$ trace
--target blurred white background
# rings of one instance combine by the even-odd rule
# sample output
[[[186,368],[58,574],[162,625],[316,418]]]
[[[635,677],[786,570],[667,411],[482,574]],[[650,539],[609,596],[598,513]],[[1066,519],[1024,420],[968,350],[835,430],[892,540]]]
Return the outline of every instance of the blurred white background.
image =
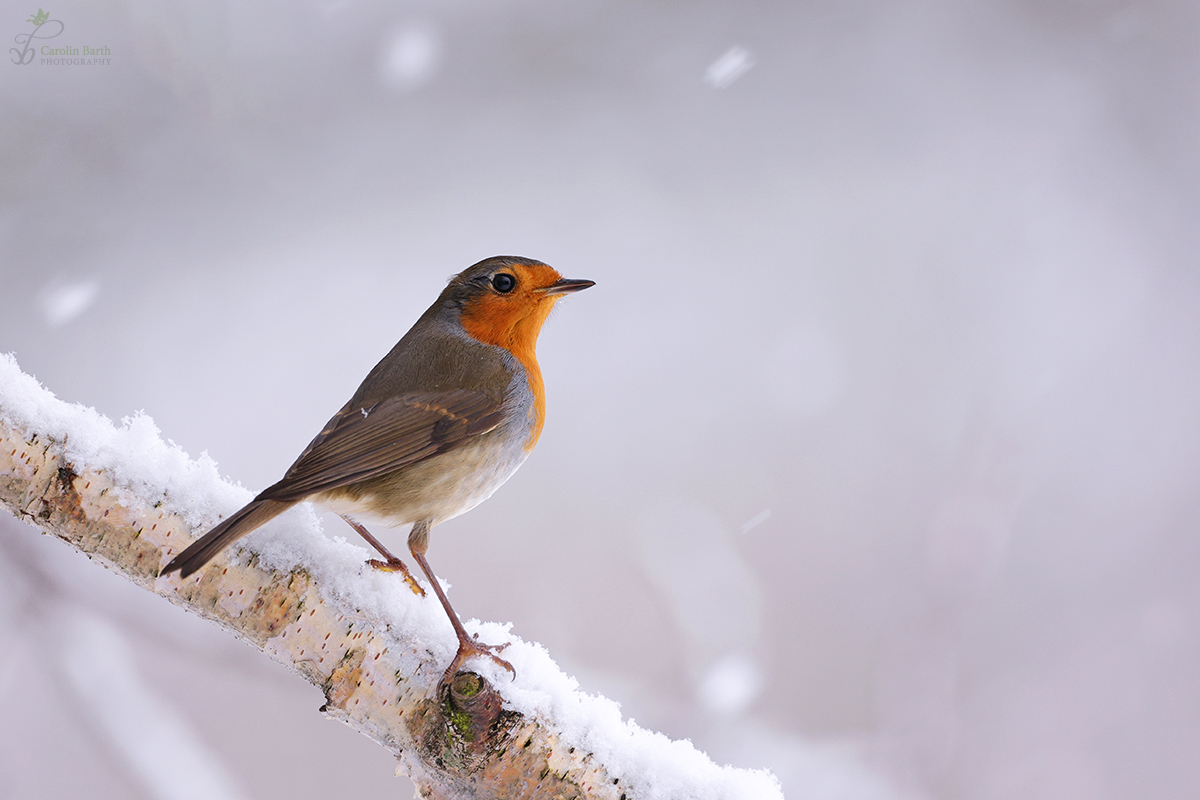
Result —
[[[531,255],[598,286],[562,305],[541,335],[550,414],[538,452],[490,502],[435,531],[430,557],[462,615],[513,622],[517,635],[542,642],[584,688],[616,698],[640,724],[691,740],[721,762],[773,768],[793,800],[1195,798],[1200,791],[1200,589],[1195,578],[1200,551],[1200,6],[1188,1],[1058,0],[567,3],[527,0],[180,2],[54,2],[63,44],[111,49],[108,66],[1,65],[0,346],[59,395],[118,418],[144,408],[168,437],[254,490],[273,481],[457,271],[491,254]],[[0,798],[410,797],[386,752],[317,713],[320,693],[252,650],[4,516],[0,531]],[[6,2],[0,30],[11,44],[35,8]]]

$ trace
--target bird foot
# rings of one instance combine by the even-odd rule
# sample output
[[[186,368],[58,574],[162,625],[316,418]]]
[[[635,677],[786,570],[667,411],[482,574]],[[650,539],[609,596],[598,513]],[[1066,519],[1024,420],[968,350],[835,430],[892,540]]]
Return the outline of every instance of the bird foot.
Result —
[[[466,638],[460,635],[458,651],[443,676],[442,682],[447,683],[457,674],[462,666],[467,660],[476,656],[486,656],[508,671],[515,678],[515,670],[509,662],[496,654],[508,647],[508,643],[493,645],[478,642],[477,635],[474,639]]]
[[[400,559],[395,558],[387,560],[371,559],[366,562],[368,565],[376,569],[387,572],[399,572],[403,574],[404,579],[414,594],[423,597],[426,595],[425,591],[416,581],[404,563]]]

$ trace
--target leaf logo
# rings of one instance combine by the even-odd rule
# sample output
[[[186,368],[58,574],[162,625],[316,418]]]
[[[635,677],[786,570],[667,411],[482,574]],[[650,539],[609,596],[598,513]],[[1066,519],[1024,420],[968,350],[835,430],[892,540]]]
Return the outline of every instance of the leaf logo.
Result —
[[[31,64],[36,54],[35,39],[50,39],[58,36],[66,29],[61,20],[49,20],[49,13],[39,8],[37,13],[32,16],[26,21],[35,25],[31,32],[17,35],[14,40],[16,44],[24,46],[20,49],[10,48],[13,63],[19,65],[26,65]],[[42,26],[48,22],[51,23],[44,30]],[[57,32],[52,32],[56,23],[58,27]]]

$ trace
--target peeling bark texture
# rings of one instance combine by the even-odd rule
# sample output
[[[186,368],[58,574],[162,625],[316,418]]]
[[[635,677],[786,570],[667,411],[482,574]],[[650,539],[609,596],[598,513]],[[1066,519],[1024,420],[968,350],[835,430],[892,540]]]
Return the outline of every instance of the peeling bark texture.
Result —
[[[65,461],[63,444],[35,431],[17,430],[0,418],[0,501],[15,515],[62,540],[144,588],[213,621],[250,642],[325,691],[324,713],[342,720],[389,749],[415,783],[420,797],[435,800],[458,798],[599,798],[625,800],[622,783],[591,755],[565,745],[548,725],[503,708],[499,693],[479,675],[463,671],[439,688],[440,670],[427,653],[386,630],[374,630],[350,608],[340,608],[322,598],[312,577],[300,568],[287,573],[261,568],[253,558],[240,565],[223,559],[187,580],[157,577],[160,567],[196,535],[170,507],[170,497],[144,498],[145,508],[131,508],[118,500],[113,476]]]

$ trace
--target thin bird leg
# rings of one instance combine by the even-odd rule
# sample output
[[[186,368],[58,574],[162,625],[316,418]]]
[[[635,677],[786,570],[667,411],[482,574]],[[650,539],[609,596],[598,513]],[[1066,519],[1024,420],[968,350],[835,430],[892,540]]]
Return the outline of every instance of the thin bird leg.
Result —
[[[398,571],[402,573],[406,582],[414,593],[420,596],[425,596],[425,591],[416,581],[404,563],[388,551],[385,546],[362,525],[349,517],[341,515],[344,520],[387,560],[370,559],[367,563],[371,566],[384,571]]]
[[[443,675],[442,683],[452,678],[467,659],[478,655],[487,656],[507,670],[515,677],[515,670],[509,662],[495,654],[507,647],[507,643],[500,645],[491,645],[480,643],[466,632],[459,618],[452,608],[436,577],[431,569],[425,556],[428,546],[428,536],[431,525],[428,521],[422,521],[413,525],[408,541],[410,551],[423,571],[447,614],[459,641],[459,645],[456,655]]]

